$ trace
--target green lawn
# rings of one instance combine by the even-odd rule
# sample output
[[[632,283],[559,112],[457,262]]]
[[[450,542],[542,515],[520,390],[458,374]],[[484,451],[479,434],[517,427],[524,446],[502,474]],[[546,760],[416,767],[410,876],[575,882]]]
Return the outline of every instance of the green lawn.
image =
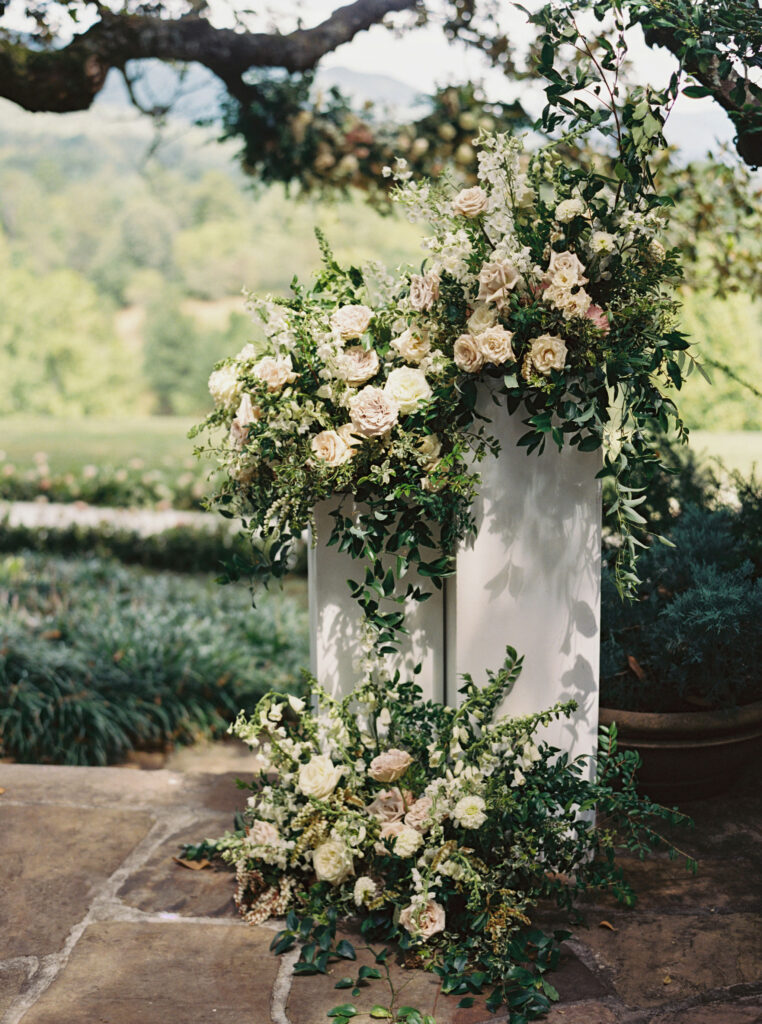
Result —
[[[762,470],[762,431],[713,432],[698,430],[692,430],[690,436],[690,445],[696,452],[720,459],[729,470],[737,469],[744,475],[749,475],[756,464],[758,476]]]
[[[20,469],[32,464],[36,452],[46,452],[52,472],[78,471],[88,463],[119,466],[134,458],[142,459],[147,469],[186,466],[194,466],[193,443],[186,435],[194,420],[183,417],[141,417],[106,419],[96,418],[75,419],[13,416],[0,419],[0,462],[12,462]],[[728,467],[748,473],[754,464],[762,468],[762,431],[712,432],[696,430],[691,432],[691,446],[697,451],[721,458]]]
[[[32,464],[36,453],[44,452],[48,457],[51,470],[55,473],[76,472],[88,464],[120,466],[132,459],[142,459],[146,469],[163,468],[170,466],[191,468],[198,463],[193,456],[193,443],[186,435],[195,420],[182,417],[140,417],[105,419],[99,418],[60,418],[13,416],[0,418],[0,462],[11,462],[20,470]]]

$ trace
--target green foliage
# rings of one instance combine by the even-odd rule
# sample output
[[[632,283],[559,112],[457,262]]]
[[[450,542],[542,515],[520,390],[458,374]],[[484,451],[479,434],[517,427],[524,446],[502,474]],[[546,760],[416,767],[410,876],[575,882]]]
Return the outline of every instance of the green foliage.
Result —
[[[615,595],[610,572],[604,569],[602,602],[601,701],[606,706],[641,711],[673,711],[728,707],[762,698],[759,668],[762,650],[762,487],[754,479],[748,482],[736,481],[738,505],[722,506],[708,500],[704,507],[694,505],[684,508],[668,535],[674,547],[655,544],[641,558],[642,583],[637,600],[624,606]]]
[[[160,533],[145,535],[129,530],[109,526],[89,527],[75,525],[53,528],[30,527],[19,525],[11,526],[7,520],[0,520],[0,554],[27,551],[70,557],[86,555],[104,559],[114,559],[128,565],[141,565],[147,568],[182,573],[222,573],[233,561],[242,566],[252,559],[250,541],[222,526],[214,530],[177,525]],[[302,545],[294,550],[292,572],[306,576],[306,551]]]
[[[222,735],[231,716],[243,705],[251,709],[264,691],[272,686],[295,689],[300,665],[307,657],[306,611],[286,596],[270,595],[253,612],[244,594],[216,588],[212,581],[157,575],[96,559],[69,561],[29,555],[0,561],[0,753],[20,761],[73,764],[106,764],[121,759],[126,751],[136,746],[190,742],[202,735]]]

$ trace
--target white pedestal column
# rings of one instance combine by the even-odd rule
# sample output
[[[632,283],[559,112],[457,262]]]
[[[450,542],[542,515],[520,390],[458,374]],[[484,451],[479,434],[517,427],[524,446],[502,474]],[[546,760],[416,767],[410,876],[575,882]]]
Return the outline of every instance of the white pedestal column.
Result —
[[[361,580],[365,572],[365,564],[327,544],[334,521],[329,512],[336,506],[333,502],[325,502],[314,511],[318,544],[309,545],[308,560],[311,654],[311,672],[334,697],[350,692],[360,682],[352,664],[358,659],[361,614],[358,603],[351,598],[347,580]],[[412,678],[412,671],[418,663],[423,667],[417,678],[426,698],[443,702],[445,694],[445,658],[443,596],[441,591],[436,591],[424,602],[407,601],[405,607],[406,628],[410,634],[402,640],[400,656],[388,658],[390,669],[399,668],[407,678]],[[418,578],[425,590],[431,589],[431,581]],[[400,607],[386,601],[389,611]]]
[[[480,410],[493,421],[489,431],[502,442],[498,459],[487,457],[479,466],[482,483],[474,510],[478,528],[477,537],[458,554],[456,576],[447,581],[444,594],[436,592],[424,604],[408,607],[410,636],[397,663],[408,671],[419,661],[424,665],[419,679],[426,697],[456,703],[459,676],[467,671],[479,683],[487,670],[501,667],[508,643],[525,656],[523,672],[502,711],[517,715],[541,710],[558,701],[574,697],[580,707],[572,720],[552,725],[541,737],[575,756],[595,752],[598,718],[601,505],[598,456],[550,445],[541,457],[515,446],[524,429],[520,416],[510,417],[503,406],[493,405],[485,388]],[[317,510],[318,545],[309,554],[312,672],[332,694],[348,693],[358,681],[352,664],[358,652],[359,609],[349,594],[346,579],[358,579],[365,568],[326,544],[332,524],[328,505]]]
[[[573,718],[551,725],[540,736],[574,756],[595,752],[597,743],[599,671],[601,510],[600,481],[595,479],[601,456],[549,444],[541,457],[515,445],[526,429],[519,416],[509,416],[503,406],[495,406],[485,393],[478,408],[492,420],[489,432],[502,443],[499,458],[486,458],[479,466],[482,481],[474,510],[478,535],[458,555],[456,576],[447,583],[446,620],[447,667],[445,701],[456,704],[459,675],[468,671],[478,683],[487,669],[495,670],[502,664],[507,643],[524,655],[524,668],[502,710],[516,716],[542,710],[560,700],[575,699],[579,707]]]

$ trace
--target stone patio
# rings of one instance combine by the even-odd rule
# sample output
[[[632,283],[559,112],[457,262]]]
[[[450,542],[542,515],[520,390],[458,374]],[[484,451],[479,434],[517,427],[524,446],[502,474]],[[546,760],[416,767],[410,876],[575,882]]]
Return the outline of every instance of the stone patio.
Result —
[[[236,918],[229,872],[187,869],[172,861],[180,843],[221,833],[244,798],[234,785],[235,774],[33,766],[0,764],[0,796],[0,1024],[327,1024],[326,1011],[347,996],[333,987],[336,979],[350,972],[338,965],[331,976],[292,978],[290,958],[277,958],[268,951],[274,928],[246,926]],[[563,998],[547,1018],[549,1024],[752,1024],[762,1021],[762,776],[757,770],[732,794],[688,806],[698,827],[679,836],[680,845],[701,859],[695,878],[661,855],[630,865],[642,900],[633,912],[606,901],[588,905],[587,922],[566,945],[561,969],[551,978]],[[438,1024],[479,1024],[490,1019],[482,1005],[458,1010],[458,998],[442,996],[432,975],[394,969],[406,984],[403,1001],[435,1015]],[[354,1001],[360,1010],[384,999],[378,982]],[[356,1024],[368,1024],[370,1017],[359,1015]]]

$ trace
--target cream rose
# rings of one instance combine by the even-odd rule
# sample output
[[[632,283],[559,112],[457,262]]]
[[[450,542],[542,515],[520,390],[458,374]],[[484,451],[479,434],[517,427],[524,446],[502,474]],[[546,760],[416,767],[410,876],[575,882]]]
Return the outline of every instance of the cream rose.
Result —
[[[365,383],[377,373],[379,368],[379,357],[374,349],[366,349],[360,346],[350,346],[339,355],[337,362],[337,370],[338,376],[352,386],[357,386]]]
[[[368,772],[375,781],[387,783],[396,781],[402,777],[413,762],[412,758],[408,752],[398,749],[389,749],[376,757],[371,761]]]
[[[415,331],[407,329],[398,337],[392,340],[391,344],[408,363],[417,365],[431,352],[431,345],[426,331]]]
[[[399,409],[395,401],[382,389],[368,385],[351,397],[349,405],[350,418],[356,433],[364,437],[379,437],[388,433],[398,420]]]
[[[418,938],[427,939],[444,930],[445,926],[445,909],[434,900],[429,900],[423,907],[417,908],[410,904],[401,912],[399,920],[401,925],[413,936]]]
[[[434,272],[430,272],[424,275],[412,275],[410,286],[410,305],[417,311],[428,311],[439,296],[439,276]]]
[[[253,366],[253,374],[265,384],[270,392],[277,392],[297,378],[297,374],[294,372],[290,356],[280,358],[266,356]]]
[[[370,804],[366,806],[366,811],[372,816],[383,823],[400,821],[405,815],[406,805],[412,801],[412,794],[408,792],[404,794],[397,788],[387,790],[382,790]]]
[[[323,430],[311,439],[311,449],[316,457],[330,467],[336,467],[349,461],[353,454],[352,450],[345,442],[337,431],[331,430]]]
[[[413,856],[420,847],[423,841],[421,833],[413,827],[404,824],[398,833],[394,841],[393,848],[395,855],[401,858],[408,858]]]
[[[456,803],[451,815],[453,822],[461,827],[468,829],[478,829],[487,819],[485,801],[480,796],[473,795],[463,797]]]
[[[424,468],[428,471],[434,468],[439,461],[442,448],[442,442],[436,434],[430,434],[423,438],[417,449],[425,459]]]
[[[355,428],[352,423],[346,423],[337,428],[336,432],[344,443],[350,450],[349,455],[350,459],[354,454],[354,449],[361,444],[362,439],[353,432]]]
[[[482,369],[484,362],[484,358],[476,338],[471,334],[462,334],[456,340],[454,346],[453,357],[456,365],[462,372],[475,373]]]
[[[252,404],[251,395],[243,394],[236,415],[231,425],[230,436],[230,442],[232,446],[241,448],[248,438],[248,428],[251,423],[259,421],[262,415],[260,407]]]
[[[351,849],[344,843],[338,840],[329,840],[316,847],[313,856],[313,866],[317,880],[329,882],[333,887],[341,884],[353,871],[353,861]]]
[[[280,836],[278,830],[272,823],[261,820],[255,820],[250,827],[247,838],[250,844],[255,845],[274,845],[280,842]]]
[[[484,302],[479,302],[475,304],[473,312],[467,321],[469,331],[475,335],[495,325],[497,317],[495,309]]]
[[[452,207],[455,214],[471,218],[475,217],[482,213],[486,208],[488,200],[487,194],[480,186],[474,186],[460,191],[453,201]]]
[[[423,372],[419,369],[411,367],[399,367],[390,372],[383,392],[397,405],[400,413],[404,415],[413,412],[432,397],[432,390]]]
[[[306,764],[300,766],[298,774],[298,787],[305,796],[323,800],[327,799],[335,789],[344,772],[343,768],[335,766],[328,755],[316,755]]]
[[[241,385],[237,377],[236,367],[232,366],[225,366],[217,370],[213,371],[208,380],[209,391],[216,405],[234,407],[238,400],[241,392]]]
[[[405,815],[404,820],[405,824],[424,833],[432,822],[431,812],[433,806],[431,798],[427,797],[419,797],[412,805]]]
[[[560,223],[567,223],[574,219],[574,217],[581,215],[585,212],[585,207],[583,201],[578,197],[574,197],[563,201],[557,205],[555,212],[556,220]]]
[[[556,275],[564,274],[564,281],[568,281],[570,286],[587,283],[587,279],[584,275],[585,267],[576,254],[568,251],[561,253],[554,251],[551,254],[548,270],[548,276],[555,279]]]
[[[484,264],[479,275],[480,289],[476,300],[495,304],[499,309],[505,304],[508,294],[520,280],[520,275],[518,271],[509,261],[503,260]]]
[[[547,334],[544,334],[533,340],[529,350],[528,356],[535,369],[544,376],[549,376],[553,369],[560,371],[564,369],[567,350],[566,344],[560,337]]]
[[[499,326],[495,326],[484,331],[476,336],[477,346],[485,362],[498,366],[515,359],[512,347],[512,333]]]
[[[345,341],[359,338],[366,332],[374,312],[367,306],[354,304],[341,307],[334,312],[330,318],[330,323],[335,332]]]

